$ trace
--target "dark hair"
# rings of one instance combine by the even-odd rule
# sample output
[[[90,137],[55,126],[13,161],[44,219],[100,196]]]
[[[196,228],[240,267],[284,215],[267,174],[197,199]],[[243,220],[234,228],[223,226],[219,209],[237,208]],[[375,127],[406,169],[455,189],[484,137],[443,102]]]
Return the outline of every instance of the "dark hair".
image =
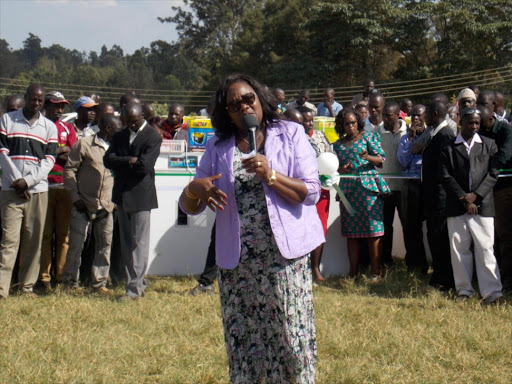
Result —
[[[295,122],[299,124],[298,118],[302,118],[302,114],[298,109],[292,108],[288,108],[283,114],[284,119],[286,120]]]
[[[138,99],[136,100],[140,100],[135,91],[130,91],[121,96],[120,101],[120,107],[127,104],[132,101]]]
[[[339,112],[335,119],[335,130],[338,135],[342,140],[346,134],[344,131],[343,124],[346,115],[350,114],[354,114],[356,117],[358,127],[358,131],[363,131],[364,129],[364,123],[359,113],[351,108],[346,108]]]
[[[227,108],[226,95],[227,90],[234,84],[240,82],[245,82],[253,88],[258,98],[262,108],[263,116],[263,123],[265,127],[272,123],[280,120],[276,99],[270,93],[265,91],[263,86],[259,82],[248,75],[242,74],[231,74],[226,77],[216,92],[215,97],[215,103],[211,118],[212,125],[216,130],[216,135],[219,139],[217,143],[224,141],[236,134],[237,129],[234,123],[229,116]]]
[[[148,123],[152,126],[163,130],[165,126],[165,119],[162,118],[157,116],[154,116],[148,120]]]
[[[120,119],[116,116],[112,114],[106,114],[102,116],[99,123],[99,126],[104,126],[110,124],[114,122],[118,124],[120,126],[122,126],[122,123]]]
[[[314,115],[314,111],[311,109],[303,105],[301,106],[299,106],[296,108],[299,112],[303,114],[308,113],[313,113]]]
[[[393,101],[386,103],[384,108],[391,109],[392,109],[398,114],[400,111],[400,107],[398,103]]]

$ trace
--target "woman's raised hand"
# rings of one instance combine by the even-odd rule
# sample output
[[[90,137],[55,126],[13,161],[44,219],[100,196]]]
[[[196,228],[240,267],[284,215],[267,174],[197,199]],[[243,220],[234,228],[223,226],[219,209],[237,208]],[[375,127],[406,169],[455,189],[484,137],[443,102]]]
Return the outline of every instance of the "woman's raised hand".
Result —
[[[227,195],[221,190],[215,186],[213,182],[218,179],[223,175],[220,173],[213,176],[195,179],[189,184],[188,188],[190,192],[195,195],[208,206],[214,213],[217,209],[224,210],[224,208],[227,204]]]
[[[260,154],[258,154],[251,158],[246,159],[242,161],[242,165],[245,170],[250,173],[255,173],[259,176],[261,180],[267,180],[272,176],[272,171],[268,165],[268,162],[265,156]]]

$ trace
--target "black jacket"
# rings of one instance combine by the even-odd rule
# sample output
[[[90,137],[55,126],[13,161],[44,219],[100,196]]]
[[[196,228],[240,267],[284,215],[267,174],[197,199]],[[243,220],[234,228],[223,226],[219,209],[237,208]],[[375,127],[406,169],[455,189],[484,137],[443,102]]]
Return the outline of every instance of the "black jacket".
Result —
[[[425,217],[440,216],[445,216],[446,193],[443,187],[441,177],[441,150],[455,137],[451,129],[447,125],[438,132],[426,146],[423,151],[422,160],[422,175],[423,197],[423,207]]]
[[[442,174],[443,184],[447,192],[446,214],[448,217],[459,216],[465,214],[466,210],[459,199],[469,192],[474,192],[477,196],[475,203],[478,207],[478,211],[479,215],[487,217],[493,217],[495,213],[493,195],[493,189],[497,181],[499,172],[498,167],[499,162],[497,145],[494,140],[481,136],[482,143],[474,143],[469,156],[463,143],[456,144],[454,139],[444,148],[442,154]],[[469,177],[471,171],[471,188],[469,188]]]
[[[512,169],[512,126],[503,121],[497,120],[497,118],[491,130],[487,131],[481,129],[479,132],[480,136],[484,136],[495,140],[498,150],[499,169]],[[512,185],[512,177],[503,177],[498,180],[494,190],[498,190]],[[512,173],[511,171],[507,171],[508,174]]]
[[[155,174],[154,167],[157,159],[160,153],[160,148],[162,140],[159,134],[147,123],[144,128],[135,138],[131,145],[129,142],[130,134],[130,130],[126,128],[114,135],[108,150],[104,157],[104,163],[106,167],[112,169],[114,174],[114,184],[112,198],[113,202],[118,205],[122,205],[126,212],[132,212],[145,211],[158,208],[158,204],[155,185]],[[129,161],[131,157],[137,157],[138,159],[136,163],[130,166]]]

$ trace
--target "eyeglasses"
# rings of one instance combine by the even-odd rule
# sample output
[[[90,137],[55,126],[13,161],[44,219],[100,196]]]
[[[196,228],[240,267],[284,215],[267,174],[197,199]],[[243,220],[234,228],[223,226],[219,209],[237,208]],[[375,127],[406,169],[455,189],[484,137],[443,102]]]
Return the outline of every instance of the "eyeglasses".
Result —
[[[481,115],[481,114],[480,110],[471,108],[471,109],[466,108],[466,109],[463,110],[460,117],[462,118],[467,115],[471,115],[477,113],[475,114]]]
[[[242,95],[240,100],[232,101],[228,103],[226,108],[227,108],[229,112],[234,113],[239,112],[241,109],[242,102],[243,103],[248,106],[251,106],[255,103],[256,99],[256,95],[251,92],[244,95]]]

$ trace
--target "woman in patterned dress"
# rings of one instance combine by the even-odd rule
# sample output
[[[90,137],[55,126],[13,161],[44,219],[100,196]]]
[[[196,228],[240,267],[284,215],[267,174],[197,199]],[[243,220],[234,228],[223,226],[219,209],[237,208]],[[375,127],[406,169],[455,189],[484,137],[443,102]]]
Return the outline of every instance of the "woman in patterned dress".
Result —
[[[315,319],[312,294],[312,281],[308,254],[325,240],[315,206],[321,192],[315,154],[304,134],[303,128],[296,123],[280,120],[275,103],[258,82],[247,75],[229,75],[217,92],[212,122],[216,129],[216,136],[207,142],[207,147],[193,181],[189,184],[180,197],[180,207],[189,214],[196,214],[208,207],[216,212],[216,261],[219,268],[219,285],[224,332],[232,383],[314,383],[316,356]],[[252,114],[260,124],[257,133],[257,154],[250,159],[243,156],[250,151],[247,134],[242,125],[243,116]]]
[[[316,154],[316,157],[325,152],[332,152],[332,147],[324,133],[322,131],[313,129],[314,125],[314,112],[305,106],[301,106],[297,108],[302,115],[302,124],[308,139]],[[328,190],[322,189],[320,198],[316,206],[318,214],[322,224],[325,237],[327,232],[327,225],[330,202],[330,191]],[[311,266],[313,275],[313,279],[317,282],[322,282],[324,279],[320,271],[320,266],[323,249],[324,244],[320,244],[311,254]]]
[[[362,176],[357,178],[340,178],[340,187],[355,211],[355,215],[350,215],[346,207],[340,203],[342,235],[347,238],[347,247],[350,265],[350,276],[356,276],[359,272],[359,261],[360,239],[367,239],[370,258],[370,271],[373,279],[378,279],[380,275],[380,238],[384,235],[383,218],[383,202],[382,195],[390,192],[389,187],[374,168],[381,167],[385,158],[385,154],[381,146],[379,136],[364,131],[364,125],[360,116],[352,110],[344,110],[337,115],[335,129],[340,138],[333,146],[340,163],[339,174],[354,174]]]

